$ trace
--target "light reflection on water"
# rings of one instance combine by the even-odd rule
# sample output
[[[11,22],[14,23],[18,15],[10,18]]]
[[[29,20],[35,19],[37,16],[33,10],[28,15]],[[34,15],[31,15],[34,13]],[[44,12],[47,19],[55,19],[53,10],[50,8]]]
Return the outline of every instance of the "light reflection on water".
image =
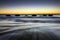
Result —
[[[20,34],[17,32],[21,32],[17,30],[23,30],[24,32],[24,29],[27,29],[31,28],[30,31],[37,31],[35,32],[43,30],[46,31],[54,33],[59,39],[60,37],[60,18],[4,18],[6,19],[1,19],[0,22],[0,34],[3,34],[6,32],[6,34],[2,36],[0,35],[0,39],[3,40],[4,40],[5,37],[5,40],[8,40],[9,36],[10,37]],[[35,28],[35,29],[34,30],[34,28]],[[29,30],[27,30],[27,31],[28,31]],[[8,34],[8,32],[9,32],[9,33]],[[52,36],[53,36],[53,35],[52,34]],[[8,35],[8,38],[7,37]]]
[[[1,19],[0,22],[0,32],[1,30],[0,34],[2,32],[10,31],[18,29],[22,29],[35,27],[60,27],[60,18],[7,18],[5,19]]]

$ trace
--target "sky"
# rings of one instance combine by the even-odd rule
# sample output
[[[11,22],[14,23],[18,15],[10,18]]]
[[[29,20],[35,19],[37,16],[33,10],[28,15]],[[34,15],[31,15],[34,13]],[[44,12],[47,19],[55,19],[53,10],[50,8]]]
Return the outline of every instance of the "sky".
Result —
[[[3,13],[4,10],[4,13],[12,13],[12,12],[15,13],[32,13],[34,12],[32,11],[36,11],[34,13],[41,13],[39,12],[43,13],[48,11],[50,11],[54,13],[55,10],[56,12],[57,14],[57,12],[60,13],[59,11],[60,9],[60,0],[0,0],[0,13]],[[41,10],[42,10],[43,11],[41,11]],[[52,10],[54,11],[51,11]],[[56,11],[56,10],[57,10],[58,11]],[[8,12],[8,11],[9,11],[10,12]],[[50,12],[48,12],[48,13],[49,13]]]
[[[59,2],[60,4],[60,1],[58,0],[0,0],[0,6],[30,6],[28,5],[32,6],[36,6],[35,5],[39,6],[44,5],[48,6],[51,5],[52,6],[53,5],[60,5]]]

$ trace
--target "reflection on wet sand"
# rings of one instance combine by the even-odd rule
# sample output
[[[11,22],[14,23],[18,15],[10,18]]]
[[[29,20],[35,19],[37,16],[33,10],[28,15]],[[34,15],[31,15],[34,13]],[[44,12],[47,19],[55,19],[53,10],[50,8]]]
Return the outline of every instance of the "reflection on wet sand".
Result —
[[[2,19],[0,22],[0,30],[1,32],[0,33],[4,32],[9,31],[20,29],[23,29],[35,27],[52,27],[50,28],[55,27],[60,27],[60,18],[5,18],[7,19]],[[4,31],[1,31],[2,30]]]
[[[54,38],[55,40],[55,36],[59,39],[60,37],[60,18],[8,18],[0,20],[0,32],[1,36],[0,34],[0,40],[9,40],[7,39],[11,40],[10,39],[5,37],[9,36],[7,37],[13,37],[11,36],[15,37],[16,36],[21,34],[22,32],[22,37],[24,32],[25,35],[26,33],[25,31],[29,32],[28,33],[35,32],[33,33],[38,32],[36,33],[40,32],[44,33],[46,30],[46,32],[51,33],[52,37],[53,36],[52,33],[54,33],[54,36],[55,34]],[[14,38],[14,39],[15,39],[16,38]],[[20,33],[20,34],[19,34],[19,33]],[[49,34],[49,35],[50,35],[50,34]]]

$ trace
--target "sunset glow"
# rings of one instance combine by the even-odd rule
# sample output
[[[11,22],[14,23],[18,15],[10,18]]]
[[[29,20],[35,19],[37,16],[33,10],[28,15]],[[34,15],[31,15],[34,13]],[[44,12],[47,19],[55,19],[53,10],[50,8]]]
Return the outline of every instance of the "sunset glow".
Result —
[[[0,13],[1,14],[56,14],[60,13],[60,9],[56,8],[1,8]]]

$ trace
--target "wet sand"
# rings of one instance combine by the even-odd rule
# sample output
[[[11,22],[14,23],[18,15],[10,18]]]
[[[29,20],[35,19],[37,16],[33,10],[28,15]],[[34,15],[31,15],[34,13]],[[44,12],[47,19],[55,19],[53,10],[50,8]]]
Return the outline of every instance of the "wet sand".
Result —
[[[0,33],[4,32],[9,31],[20,29],[23,29],[36,27],[47,27],[52,29],[53,27],[55,29],[56,28],[60,29],[60,18],[8,18],[6,19],[4,21],[4,19],[0,21]]]

